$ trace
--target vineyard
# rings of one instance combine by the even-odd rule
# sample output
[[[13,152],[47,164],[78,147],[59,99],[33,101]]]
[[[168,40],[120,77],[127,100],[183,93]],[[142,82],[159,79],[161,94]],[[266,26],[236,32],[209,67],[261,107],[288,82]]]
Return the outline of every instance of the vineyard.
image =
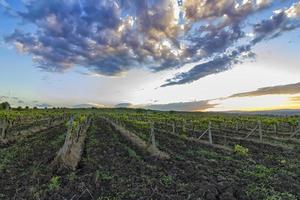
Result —
[[[213,113],[162,112],[138,109],[58,109],[30,110],[10,111],[0,111],[0,199],[75,200],[85,199],[89,200],[146,199],[166,199],[249,200],[295,200],[300,199],[300,116],[279,116],[245,115]]]

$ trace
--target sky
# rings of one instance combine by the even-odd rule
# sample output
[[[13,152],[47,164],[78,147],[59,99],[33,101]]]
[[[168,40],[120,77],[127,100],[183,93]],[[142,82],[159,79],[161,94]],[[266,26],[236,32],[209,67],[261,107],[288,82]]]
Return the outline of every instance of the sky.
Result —
[[[300,109],[300,0],[185,0],[181,1],[174,0],[0,0],[0,101],[9,101],[13,106],[68,107],[96,106],[101,107],[138,107],[162,110],[197,111],[219,111],[240,110],[244,111],[286,109]]]

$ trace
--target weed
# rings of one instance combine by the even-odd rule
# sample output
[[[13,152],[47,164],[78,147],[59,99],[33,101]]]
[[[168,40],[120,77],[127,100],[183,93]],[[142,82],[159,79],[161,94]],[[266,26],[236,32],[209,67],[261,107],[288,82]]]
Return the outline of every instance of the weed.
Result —
[[[171,185],[173,181],[173,177],[169,175],[165,176],[164,175],[161,179],[162,184],[166,186],[167,186]]]
[[[260,164],[256,164],[258,165],[252,166],[249,168],[251,169],[247,168],[244,172],[247,176],[251,176],[259,179],[266,180],[273,174],[274,170],[270,168],[268,168],[265,166]]]
[[[101,180],[104,181],[108,181],[112,179],[113,179],[113,175],[112,177],[109,173],[103,172],[102,173],[99,169],[98,171],[97,169],[95,177],[95,181],[97,182]]]
[[[176,155],[175,159],[176,157],[176,160],[182,161],[185,160],[183,156],[181,155]]]
[[[237,143],[234,147],[234,153],[240,156],[244,156],[243,157],[250,155],[247,153],[249,153],[249,149],[238,144]]]
[[[127,146],[125,147],[127,151],[129,157],[133,158],[140,159],[140,158],[134,150]]]
[[[52,191],[58,189],[60,186],[60,177],[59,176],[55,176],[50,179],[48,187],[50,191],[51,190]]]

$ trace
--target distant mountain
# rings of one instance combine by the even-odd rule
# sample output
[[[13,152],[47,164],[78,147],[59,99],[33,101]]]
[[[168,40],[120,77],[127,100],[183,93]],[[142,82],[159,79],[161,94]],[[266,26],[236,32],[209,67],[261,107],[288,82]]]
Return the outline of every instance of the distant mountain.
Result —
[[[275,110],[259,111],[226,111],[226,113],[231,113],[246,114],[250,114],[267,115],[300,115],[300,109],[281,109],[279,110]]]
[[[74,105],[73,108],[92,108],[93,107],[98,108],[102,108],[107,107],[101,104],[85,103],[87,104],[82,104]]]
[[[54,107],[52,105],[45,103],[41,103],[43,104],[39,104],[35,105],[36,107],[41,108],[49,108]]]

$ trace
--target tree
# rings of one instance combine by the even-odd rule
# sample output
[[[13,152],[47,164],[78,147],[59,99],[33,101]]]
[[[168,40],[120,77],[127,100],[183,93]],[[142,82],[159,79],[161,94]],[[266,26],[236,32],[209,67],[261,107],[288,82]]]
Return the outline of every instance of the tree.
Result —
[[[8,102],[4,102],[0,104],[0,110],[9,110],[11,107],[9,103]]]
[[[22,109],[21,105],[20,107],[19,105],[17,108],[18,111],[21,111]]]

